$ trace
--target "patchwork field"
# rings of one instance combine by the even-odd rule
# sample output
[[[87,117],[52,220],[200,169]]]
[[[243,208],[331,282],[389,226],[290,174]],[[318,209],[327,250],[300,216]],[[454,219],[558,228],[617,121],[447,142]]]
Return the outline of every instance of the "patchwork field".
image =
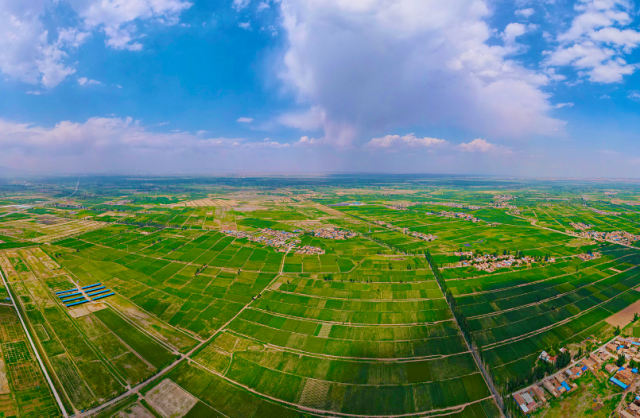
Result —
[[[0,218],[0,266],[10,289],[0,286],[0,416],[62,416],[53,394],[55,390],[66,413],[81,417],[259,418],[264,417],[413,417],[490,418],[512,415],[507,394],[532,382],[538,355],[563,345],[573,349],[594,341],[605,342],[620,327],[640,336],[634,317],[640,310],[640,251],[634,245],[579,235],[582,228],[607,232],[623,231],[632,239],[640,224],[640,215],[629,202],[637,195],[625,185],[618,195],[605,194],[597,183],[553,183],[449,178],[355,179],[347,176],[337,179],[192,179],[100,180],[73,197]],[[46,201],[46,195],[24,191],[5,195],[7,204]],[[47,382],[19,320],[20,313],[53,384]]]

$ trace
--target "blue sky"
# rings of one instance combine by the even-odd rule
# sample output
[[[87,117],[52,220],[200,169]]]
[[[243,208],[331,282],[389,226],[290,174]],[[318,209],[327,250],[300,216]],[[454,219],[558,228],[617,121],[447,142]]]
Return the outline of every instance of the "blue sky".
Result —
[[[82,0],[4,0],[0,6],[0,166],[35,173],[131,173],[154,174],[197,173],[411,172],[508,175],[546,177],[640,177],[640,148],[638,144],[640,99],[638,5],[629,0],[448,0]]]

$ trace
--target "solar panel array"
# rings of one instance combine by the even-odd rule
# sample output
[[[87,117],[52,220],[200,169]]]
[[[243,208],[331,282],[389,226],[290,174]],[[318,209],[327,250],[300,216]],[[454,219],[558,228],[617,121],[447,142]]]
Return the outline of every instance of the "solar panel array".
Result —
[[[96,283],[94,284],[82,287],[80,289],[76,288],[55,292],[55,293],[66,307],[70,307],[101,299],[114,295],[114,292],[113,292],[101,283]]]

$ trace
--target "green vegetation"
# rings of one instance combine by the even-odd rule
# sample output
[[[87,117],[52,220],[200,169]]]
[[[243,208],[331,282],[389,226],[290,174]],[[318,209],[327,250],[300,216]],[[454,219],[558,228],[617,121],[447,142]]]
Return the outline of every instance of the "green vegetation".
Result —
[[[321,415],[404,415],[466,418],[499,417],[498,406],[469,347],[474,348],[500,393],[507,394],[567,365],[571,357],[559,349],[566,345],[581,346],[619,334],[640,336],[638,314],[618,328],[605,321],[640,300],[640,249],[622,242],[595,240],[582,231],[640,233],[637,185],[629,183],[544,182],[470,178],[333,176],[324,178],[86,179],[73,199],[0,218],[0,264],[67,411],[91,409],[124,393],[126,399],[101,415],[160,411],[146,395],[167,377],[177,384],[189,417],[297,417]],[[16,318],[0,323],[1,348],[10,391],[0,395],[0,414],[27,417],[32,404],[56,417],[55,405]],[[618,393],[605,394],[600,383],[588,381],[595,387],[552,401],[546,416],[562,416],[568,405],[596,418],[612,411]],[[63,180],[48,180],[35,189],[0,186],[6,204],[40,201],[74,187]],[[55,292],[85,286],[99,282],[115,295],[72,308],[64,306]],[[345,240],[312,232],[331,227],[355,233]],[[556,364],[536,361],[542,349],[557,355]],[[583,401],[589,396],[601,399],[603,407],[598,411]],[[264,228],[289,234],[285,245]],[[138,384],[145,398],[137,400],[128,389]],[[0,306],[0,318],[11,318],[9,306]],[[37,388],[24,386],[28,378],[41,383]],[[8,290],[0,287],[0,298],[8,298]]]

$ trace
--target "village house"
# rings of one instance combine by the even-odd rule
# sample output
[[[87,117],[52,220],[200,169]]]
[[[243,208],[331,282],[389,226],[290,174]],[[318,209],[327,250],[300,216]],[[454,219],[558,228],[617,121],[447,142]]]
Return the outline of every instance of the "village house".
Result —
[[[327,239],[339,240],[343,240],[351,238],[357,235],[355,232],[345,230],[341,230],[336,228],[330,227],[323,228],[312,230],[311,232],[314,236]]]

